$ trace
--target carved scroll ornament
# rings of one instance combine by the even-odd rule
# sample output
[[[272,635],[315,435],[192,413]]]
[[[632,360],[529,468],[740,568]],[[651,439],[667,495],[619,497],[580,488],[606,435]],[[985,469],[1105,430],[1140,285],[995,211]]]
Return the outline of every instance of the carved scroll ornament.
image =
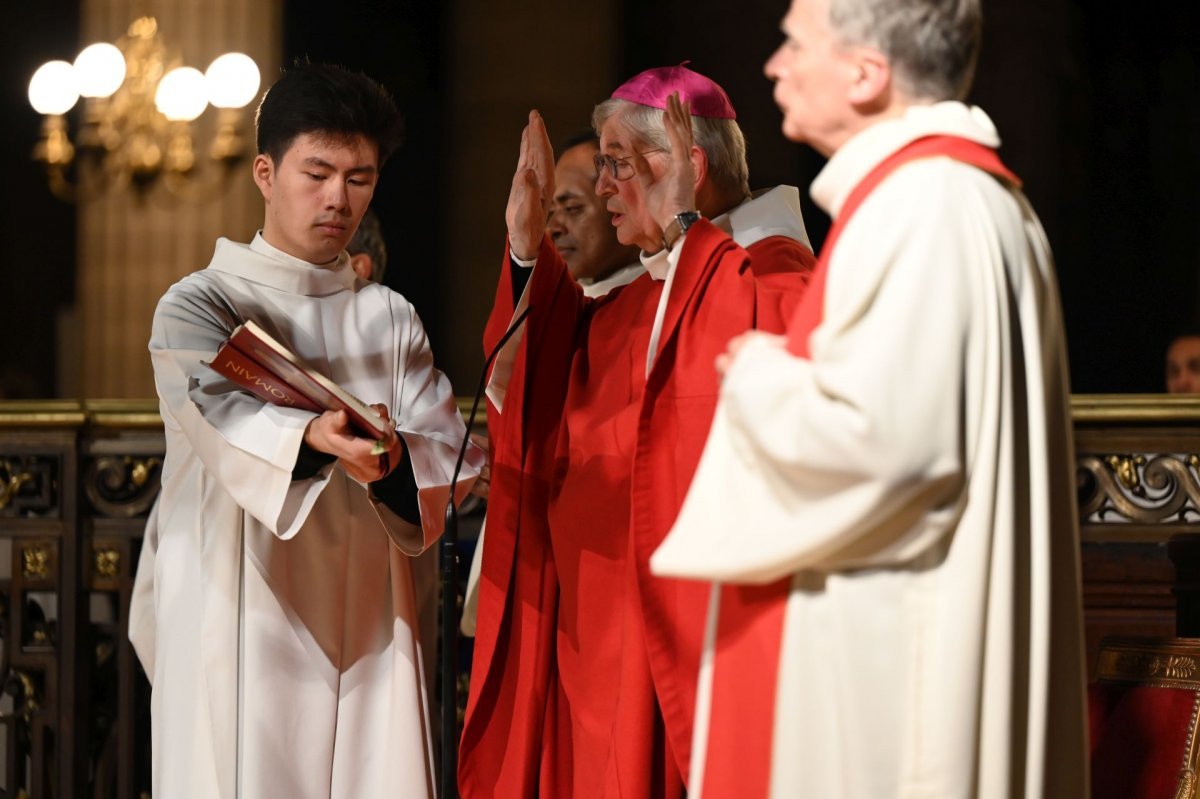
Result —
[[[7,508],[12,500],[24,485],[33,479],[33,475],[27,471],[22,471],[8,461],[0,461],[0,510]]]
[[[1077,460],[1080,514],[1082,522],[1200,523],[1200,456],[1193,454],[1112,454],[1108,455],[1082,455]]]
[[[158,474],[162,461],[157,457],[142,458],[130,456],[103,456],[95,459],[88,464],[84,477],[84,489],[90,501],[100,515],[117,518],[131,518],[147,513],[158,493],[159,487]]]

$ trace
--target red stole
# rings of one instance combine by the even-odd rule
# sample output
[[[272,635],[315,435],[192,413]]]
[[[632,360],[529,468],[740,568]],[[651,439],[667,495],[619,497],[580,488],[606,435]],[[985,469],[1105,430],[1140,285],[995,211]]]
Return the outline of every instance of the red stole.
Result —
[[[764,797],[769,794],[775,698],[784,616],[791,578],[784,578],[767,585],[722,585],[708,738],[706,747],[703,795],[711,797],[737,796]],[[1001,163],[995,150],[959,136],[927,136],[909,143],[875,166],[848,196],[823,245],[811,282],[787,328],[787,350],[798,357],[810,359],[809,336],[822,320],[828,265],[839,237],[858,207],[882,181],[903,164],[924,158],[947,157],[977,167],[1017,187],[1021,181]]]
[[[925,158],[944,156],[972,165],[1018,187],[1022,182],[1001,163],[995,150],[978,143],[957,136],[940,135],[920,138],[901,148],[872,169],[850,193],[826,238],[809,289],[789,324],[787,349],[798,357],[809,359],[808,336],[821,322],[824,302],[824,291],[829,261],[837,241],[849,220],[860,205],[881,182],[896,169],[908,162]]]

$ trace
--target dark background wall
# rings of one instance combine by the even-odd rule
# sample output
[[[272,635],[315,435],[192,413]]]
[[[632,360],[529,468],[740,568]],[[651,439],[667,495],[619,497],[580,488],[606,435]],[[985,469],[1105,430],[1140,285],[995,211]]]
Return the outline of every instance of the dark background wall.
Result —
[[[73,208],[55,199],[48,191],[39,165],[30,158],[41,128],[41,119],[28,104],[27,91],[29,78],[43,62],[54,59],[72,59],[79,49],[78,9],[75,0],[46,0],[21,7],[19,29],[25,33],[6,36],[0,55],[0,201],[0,242],[4,243],[0,269],[0,393],[19,396],[48,397],[55,393],[55,317],[57,310],[74,302],[75,222]]]
[[[1151,0],[1099,13],[1088,4],[1075,20],[1080,49],[1072,67],[1080,76],[1077,97],[1061,97],[1079,109],[1071,118],[1073,125],[1062,131],[1063,148],[1073,164],[1056,197],[1064,221],[1059,241],[1052,240],[1059,252],[1076,384],[1087,390],[1142,390],[1162,387],[1162,352],[1173,328],[1196,316],[1198,305],[1197,271],[1200,266],[1200,12],[1194,3]]]
[[[332,14],[329,3],[315,0],[287,0],[284,21],[284,65],[299,57],[342,64],[370,75],[391,90],[406,119],[405,142],[384,168],[372,205],[379,216],[390,254],[384,283],[405,295],[420,313],[437,348],[452,335],[441,314],[430,312],[439,306],[443,272],[437,268],[442,246],[440,216],[443,198],[443,181],[438,178],[447,154],[443,145],[443,49],[442,4],[417,0],[341,0]]]
[[[993,0],[985,3],[984,45],[970,101],[985,108],[1001,130],[1003,159],[1024,179],[1026,191],[1041,217],[1056,254],[1069,340],[1073,389],[1077,392],[1154,392],[1162,390],[1163,353],[1173,331],[1197,315],[1200,260],[1200,12],[1195,4],[1174,0],[1112,5],[1066,0]],[[779,39],[778,23],[786,3],[727,3],[654,0],[650,3],[627,0],[626,15],[638,21],[625,52],[625,73],[691,57],[694,67],[715,77],[732,95],[748,138],[754,186],[790,181],[805,188],[824,163],[813,151],[786,142],[778,132],[779,117],[760,69]],[[809,203],[804,210],[813,241],[822,240],[829,221]]]
[[[284,63],[299,55],[340,62],[377,77],[394,92],[407,118],[408,141],[384,172],[375,204],[383,219],[391,254],[387,283],[410,297],[426,321],[436,353],[462,394],[472,386],[481,361],[477,336],[490,301],[495,259],[471,256],[468,263],[446,263],[454,241],[469,237],[481,252],[499,251],[507,186],[525,108],[552,105],[552,134],[564,135],[586,122],[586,108],[640,68],[684,61],[721,82],[735,102],[748,139],[754,186],[788,182],[806,187],[823,163],[812,151],[783,140],[762,65],[778,41],[785,0],[731,3],[725,0],[610,0],[603,27],[580,5],[531,0],[501,4],[458,0],[452,3],[346,0],[333,7],[310,0],[290,0],[285,5]],[[972,99],[991,113],[1004,139],[1002,156],[1021,177],[1055,247],[1069,336],[1073,387],[1078,392],[1160,391],[1163,352],[1171,331],[1195,315],[1200,302],[1200,12],[1185,0],[1155,0],[1109,8],[1082,0],[993,0],[986,4],[985,44]],[[53,316],[72,297],[73,227],[71,208],[51,199],[29,155],[40,123],[25,101],[25,82],[39,63],[77,51],[77,12],[67,0],[51,0],[25,8],[21,35],[2,51],[6,123],[0,133],[4,202],[0,233],[8,246],[0,286],[0,372],[26,372],[42,396],[54,395]],[[819,245],[829,222],[810,204],[805,207],[810,234]],[[463,69],[465,50],[482,48],[492,69]],[[612,58],[600,66],[569,55],[596,51],[597,42]],[[489,116],[481,122],[469,116],[481,97],[489,98]],[[578,105],[554,104],[575,85]]]

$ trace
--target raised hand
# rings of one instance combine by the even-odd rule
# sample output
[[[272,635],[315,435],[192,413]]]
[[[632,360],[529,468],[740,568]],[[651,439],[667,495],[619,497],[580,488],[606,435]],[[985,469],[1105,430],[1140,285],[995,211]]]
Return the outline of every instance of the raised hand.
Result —
[[[668,167],[656,182],[645,156],[635,154],[630,158],[646,198],[646,206],[661,229],[665,228],[678,213],[697,209],[695,193],[696,169],[693,160],[694,141],[691,124],[690,103],[681,102],[677,93],[673,93],[668,99],[667,107],[664,112],[664,126],[670,147]]]
[[[530,111],[528,122],[522,133],[519,158],[513,179],[506,214],[510,246],[517,257],[526,260],[536,258],[544,234],[549,206],[554,194],[554,155],[544,123],[538,111]]]

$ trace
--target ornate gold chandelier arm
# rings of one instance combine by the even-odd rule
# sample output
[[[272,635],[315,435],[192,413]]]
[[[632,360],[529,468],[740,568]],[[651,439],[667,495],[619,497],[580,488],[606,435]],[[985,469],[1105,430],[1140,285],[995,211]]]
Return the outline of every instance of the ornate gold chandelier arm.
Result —
[[[76,77],[107,74],[104,69],[78,71],[89,51],[100,52],[107,48],[105,58],[124,59],[123,73],[115,72],[110,83],[99,77],[88,90],[81,82],[79,92],[85,95],[80,128],[74,144],[68,134],[65,114],[70,96],[57,105],[52,102],[34,103],[46,114],[41,137],[33,156],[46,165],[48,185],[55,196],[70,202],[89,200],[105,193],[133,188],[142,198],[159,186],[175,198],[198,203],[210,201],[225,187],[231,167],[247,155],[247,144],[239,129],[243,116],[241,110],[257,91],[259,76],[253,61],[243,54],[225,54],[212,62],[207,76],[183,66],[179,55],[165,46],[156,21],[149,16],[136,19],[115,46],[99,44],[84,49],[76,63]],[[219,109],[215,132],[208,150],[211,159],[197,159],[194,143],[195,128],[192,124],[210,101]],[[44,66],[71,73],[71,65],[53,61]],[[33,103],[37,74],[30,88]]]
[[[190,203],[200,204],[211,200],[220,195],[228,185],[233,171],[229,168],[205,170],[203,177],[190,178],[187,174],[166,170],[162,176],[162,184],[172,196]]]

